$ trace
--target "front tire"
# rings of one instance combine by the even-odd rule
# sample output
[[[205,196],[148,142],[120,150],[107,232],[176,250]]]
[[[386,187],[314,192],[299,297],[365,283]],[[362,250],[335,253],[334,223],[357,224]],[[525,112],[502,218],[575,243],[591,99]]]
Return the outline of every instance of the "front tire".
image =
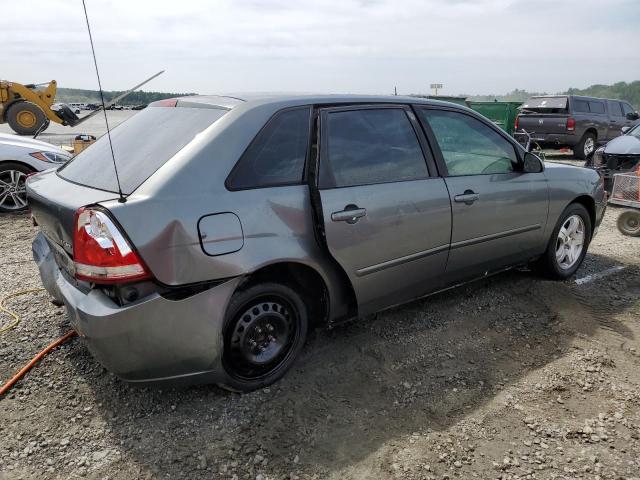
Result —
[[[42,127],[47,124],[47,118],[44,112],[39,106],[34,103],[26,101],[19,101],[9,106],[6,115],[6,119],[12,129],[19,135],[34,135]]]
[[[12,162],[5,163],[0,163],[0,213],[12,213],[23,211],[27,209],[26,187],[25,183],[27,176],[34,171],[21,164]]]
[[[618,218],[617,223],[618,228],[620,232],[626,235],[634,237],[640,237],[640,210],[633,210],[629,209],[622,212]]]
[[[230,302],[225,319],[223,365],[228,377],[221,386],[233,391],[247,392],[270,385],[278,380],[290,369],[303,347],[308,329],[308,315],[307,308],[300,296],[288,286],[276,283],[261,283],[235,293]]]
[[[592,230],[590,215],[584,206],[574,202],[566,208],[561,215],[553,231],[546,250],[542,257],[538,260],[536,268],[544,275],[552,279],[564,280],[572,276],[581,265],[586,255],[591,238]]]
[[[594,153],[596,148],[596,135],[591,132],[586,132],[583,136],[580,141],[573,149],[574,156],[575,158],[584,160]]]

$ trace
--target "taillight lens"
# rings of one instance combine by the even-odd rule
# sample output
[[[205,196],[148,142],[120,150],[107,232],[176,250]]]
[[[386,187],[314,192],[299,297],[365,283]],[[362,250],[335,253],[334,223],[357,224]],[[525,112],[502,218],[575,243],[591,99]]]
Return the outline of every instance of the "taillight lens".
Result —
[[[574,131],[575,129],[576,122],[574,118],[569,117],[566,122],[566,127],[567,131]]]
[[[519,128],[519,116],[516,116],[515,121],[514,127],[514,131],[517,131]]]
[[[143,263],[113,222],[106,213],[96,209],[82,207],[76,212],[73,243],[73,256],[76,272],[76,278],[96,283],[121,283],[150,278],[150,274]]]

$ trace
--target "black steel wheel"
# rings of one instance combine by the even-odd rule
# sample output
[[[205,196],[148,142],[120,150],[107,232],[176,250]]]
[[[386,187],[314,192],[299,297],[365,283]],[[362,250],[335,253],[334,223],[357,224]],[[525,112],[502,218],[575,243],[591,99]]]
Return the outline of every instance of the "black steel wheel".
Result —
[[[225,321],[223,365],[229,377],[224,386],[232,390],[246,392],[272,384],[284,375],[291,366],[304,344],[308,327],[307,310],[300,296],[288,286],[274,283],[265,283],[256,285],[236,293],[230,303]]]
[[[618,230],[625,235],[636,237],[640,236],[640,210],[628,209],[622,212],[618,218],[617,222]]]

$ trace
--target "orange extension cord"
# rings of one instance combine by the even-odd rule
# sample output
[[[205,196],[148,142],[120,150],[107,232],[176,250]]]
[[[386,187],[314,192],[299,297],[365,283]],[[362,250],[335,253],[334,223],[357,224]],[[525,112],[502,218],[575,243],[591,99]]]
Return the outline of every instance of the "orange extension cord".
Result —
[[[0,397],[6,393],[37,363],[47,354],[52,350],[61,345],[77,334],[74,330],[69,330],[66,334],[49,345],[39,353],[26,365],[4,385],[0,389]]]

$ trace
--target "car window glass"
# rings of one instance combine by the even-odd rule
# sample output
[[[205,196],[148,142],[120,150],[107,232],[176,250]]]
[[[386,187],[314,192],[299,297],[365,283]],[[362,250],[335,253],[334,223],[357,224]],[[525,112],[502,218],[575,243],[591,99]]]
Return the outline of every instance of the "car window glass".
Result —
[[[575,112],[582,113],[589,113],[590,111],[588,102],[583,100],[574,100],[573,105],[573,109]]]
[[[310,106],[297,109],[287,110],[277,113],[259,133],[243,155],[230,175],[227,184],[232,189],[253,188],[298,183],[302,181],[309,134]]]
[[[622,103],[622,107],[625,115],[629,113],[633,113],[634,111],[632,107],[628,104],[626,103]]]
[[[620,102],[612,101],[608,101],[609,111],[611,116],[620,117],[624,116]]]
[[[495,130],[476,119],[468,115],[456,112],[439,110],[421,109],[420,114],[425,122],[429,124],[435,136],[445,161],[449,176],[508,173],[514,171],[518,161],[514,146]]]
[[[405,111],[399,108],[386,108],[331,112],[327,116],[327,153],[322,158],[320,173],[320,186],[327,188],[392,182],[426,178],[428,173],[424,157],[417,136]]]
[[[591,113],[596,113],[600,114],[605,112],[604,102],[598,102],[590,101],[589,104],[590,109]]]

